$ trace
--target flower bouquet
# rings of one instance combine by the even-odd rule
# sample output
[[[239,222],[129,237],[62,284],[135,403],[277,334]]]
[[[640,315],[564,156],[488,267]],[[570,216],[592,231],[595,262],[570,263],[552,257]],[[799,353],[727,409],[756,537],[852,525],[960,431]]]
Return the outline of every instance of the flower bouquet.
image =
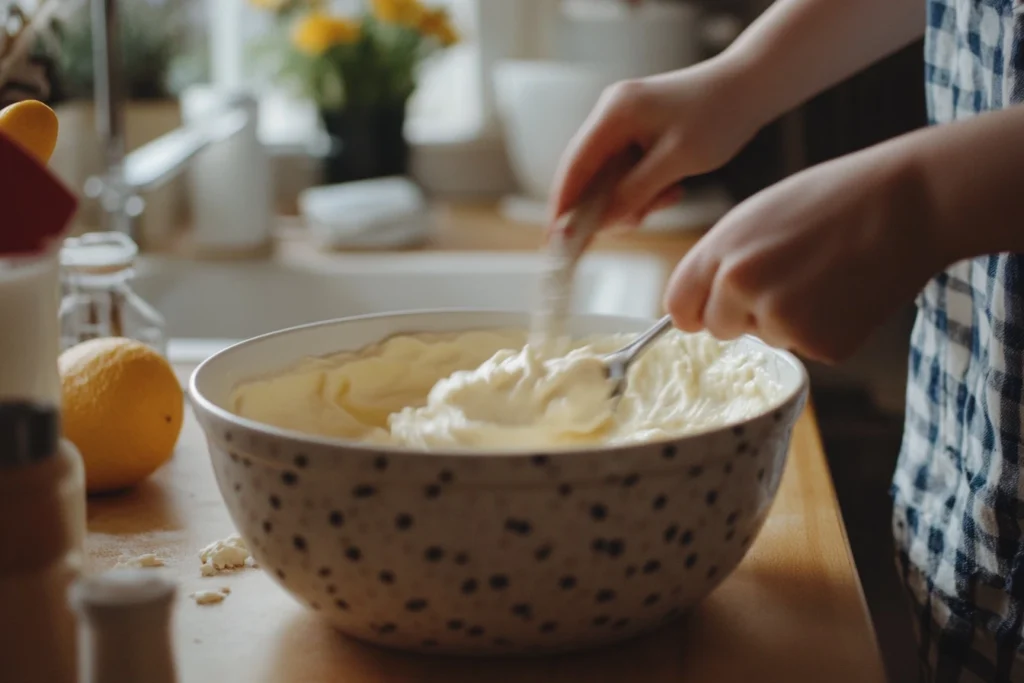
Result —
[[[417,67],[429,56],[457,42],[459,37],[445,9],[426,6],[419,0],[373,0],[360,15],[335,14],[323,0],[249,0],[253,5],[272,13],[282,31],[277,50],[279,75],[315,102],[332,143],[325,170],[326,182],[339,182],[406,173],[409,151],[403,132],[407,100],[415,90]]]

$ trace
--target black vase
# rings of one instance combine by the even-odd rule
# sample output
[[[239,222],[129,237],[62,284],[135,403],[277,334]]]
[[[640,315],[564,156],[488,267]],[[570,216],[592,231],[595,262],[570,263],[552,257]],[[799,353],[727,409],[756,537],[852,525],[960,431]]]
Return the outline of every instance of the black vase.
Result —
[[[338,183],[394,175],[405,175],[408,166],[409,150],[404,134],[404,128],[406,107],[403,103],[393,105],[369,107],[348,107],[339,110],[321,111],[321,117],[331,141],[330,150],[325,160],[324,179],[327,184]]]

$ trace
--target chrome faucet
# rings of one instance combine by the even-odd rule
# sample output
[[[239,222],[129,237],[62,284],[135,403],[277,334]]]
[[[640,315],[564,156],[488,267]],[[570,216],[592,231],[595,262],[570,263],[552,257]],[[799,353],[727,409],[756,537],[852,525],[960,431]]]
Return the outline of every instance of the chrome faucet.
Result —
[[[124,106],[125,99],[121,65],[118,0],[91,0],[91,15],[93,34],[94,94],[97,133],[102,143],[104,173],[101,179],[90,178],[85,192],[99,199],[104,217],[103,229],[125,233],[134,238],[132,226],[133,218],[141,214],[141,200],[126,187],[123,170],[125,151]]]
[[[142,214],[145,204],[140,194],[158,187],[183,172],[194,157],[212,144],[227,140],[249,127],[255,126],[254,115],[244,107],[227,107],[194,123],[185,125],[154,140],[126,155],[124,108],[127,100],[121,62],[118,0],[91,0],[91,18],[93,30],[93,58],[95,74],[95,87],[94,91],[97,133],[102,143],[104,170],[102,174],[88,179],[84,188],[86,195],[99,201],[103,217],[103,229],[121,232],[138,242],[137,220]],[[257,196],[269,192],[268,186],[252,190]]]

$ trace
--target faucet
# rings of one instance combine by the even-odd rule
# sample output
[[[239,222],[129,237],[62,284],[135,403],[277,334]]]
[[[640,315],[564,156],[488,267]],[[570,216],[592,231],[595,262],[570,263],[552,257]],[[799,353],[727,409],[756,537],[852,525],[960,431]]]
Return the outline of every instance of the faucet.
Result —
[[[120,232],[139,242],[138,221],[145,207],[141,194],[157,188],[185,171],[196,156],[213,145],[235,138],[252,137],[244,159],[218,160],[229,174],[243,178],[218,195],[218,189],[201,191],[208,204],[219,204],[205,211],[193,206],[198,228],[201,223],[212,242],[239,242],[239,229],[257,232],[258,239],[269,235],[269,176],[261,171],[268,161],[256,138],[256,111],[251,99],[234,95],[220,99],[221,106],[205,106],[195,120],[144,145],[126,155],[124,108],[127,100],[120,54],[119,0],[91,0],[91,17],[93,32],[94,91],[97,133],[102,144],[103,172],[88,179],[84,188],[86,195],[100,201],[104,230]],[[234,230],[235,235],[212,235],[214,231]],[[220,168],[207,171],[207,177],[221,173]],[[251,163],[253,154],[259,155],[256,164]],[[235,227],[218,227],[233,222]]]

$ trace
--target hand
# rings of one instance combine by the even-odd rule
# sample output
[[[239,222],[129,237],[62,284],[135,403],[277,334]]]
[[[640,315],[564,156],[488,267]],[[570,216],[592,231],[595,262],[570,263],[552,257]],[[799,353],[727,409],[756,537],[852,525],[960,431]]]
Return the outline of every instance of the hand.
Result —
[[[905,161],[900,145],[882,145],[799,173],[745,201],[720,221],[678,264],[666,293],[665,305],[679,328],[693,332],[703,327],[721,340],[750,333],[777,347],[788,348],[815,360],[834,362],[849,356],[885,318],[913,297],[934,273],[947,266],[947,257],[932,232],[931,203],[922,174]]]
[[[622,222],[638,224],[651,209],[676,201],[680,193],[676,183],[686,177],[711,171],[728,161],[753,135],[763,123],[737,95],[745,90],[739,83],[739,70],[720,58],[681,71],[639,80],[621,82],[608,89],[566,150],[554,186],[552,211],[556,217],[571,209],[585,188],[611,158],[635,149],[643,153],[638,163],[618,184],[605,214],[604,225]]]

